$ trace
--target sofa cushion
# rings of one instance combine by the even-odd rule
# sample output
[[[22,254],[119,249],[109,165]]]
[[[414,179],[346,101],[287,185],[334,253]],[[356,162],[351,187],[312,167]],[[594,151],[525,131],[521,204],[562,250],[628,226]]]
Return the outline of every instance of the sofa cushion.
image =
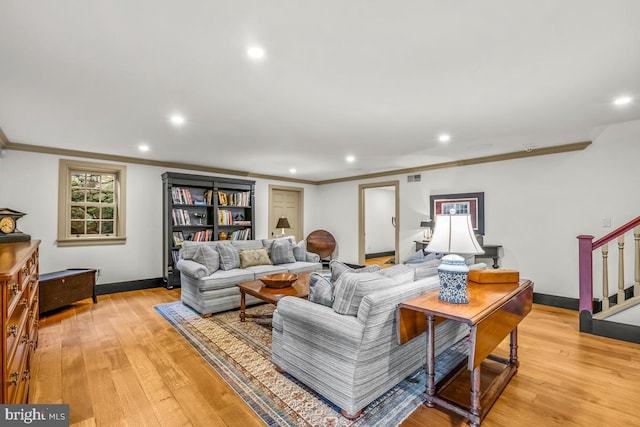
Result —
[[[207,275],[211,274],[218,270],[220,266],[220,256],[218,251],[207,245],[199,245],[192,259],[192,260],[205,266],[207,270],[208,274]]]
[[[296,261],[307,261],[307,257],[306,242],[302,240],[295,245],[294,245],[293,249],[293,253]]]
[[[377,273],[367,272],[344,272],[334,284],[334,298],[332,307],[334,311],[340,314],[355,316],[357,315],[360,303],[365,296],[374,292],[394,286],[396,283],[393,279],[381,275]]]
[[[198,289],[199,295],[206,291],[219,290],[229,288],[233,288],[232,291],[238,295],[238,303],[240,300],[239,293],[237,287],[234,285],[241,283],[255,280],[254,273],[250,271],[236,268],[237,269],[223,270],[221,269],[208,276],[198,279]]]
[[[270,254],[270,258],[273,264],[277,265],[278,264],[291,263],[296,262],[293,252],[293,242],[289,239],[286,238],[282,239],[276,239],[272,242],[271,247]]]
[[[324,305],[330,307],[333,305],[333,295],[334,287],[329,278],[317,273],[312,273],[309,278],[309,291],[308,300],[312,302]]]
[[[375,272],[381,270],[380,266],[376,265],[372,265],[355,269],[338,260],[331,260],[329,264],[329,268],[331,272],[331,281],[335,283],[343,273],[348,272],[357,272],[361,273],[368,272]]]
[[[220,255],[220,268],[223,270],[229,270],[241,267],[240,266],[240,261],[238,249],[232,245],[228,243],[220,243],[217,245],[217,249]]]
[[[387,268],[382,269],[377,273],[393,279],[399,284],[413,281],[415,277],[415,271],[414,269],[402,264],[400,264]]]
[[[259,249],[264,247],[261,240],[230,240],[231,244],[239,250],[244,249]]]
[[[240,268],[245,268],[253,266],[264,265],[272,265],[272,263],[267,252],[266,248],[262,248],[258,249],[239,249]]]

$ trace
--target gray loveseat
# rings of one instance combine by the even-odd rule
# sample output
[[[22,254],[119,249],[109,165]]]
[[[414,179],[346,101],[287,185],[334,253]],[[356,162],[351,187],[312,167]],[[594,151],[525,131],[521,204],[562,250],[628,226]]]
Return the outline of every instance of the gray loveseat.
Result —
[[[279,369],[293,376],[340,407],[343,415],[350,418],[359,416],[363,408],[407,377],[424,364],[426,359],[426,350],[424,333],[403,345],[399,344],[396,315],[396,308],[399,303],[428,291],[439,288],[439,280],[437,275],[415,281],[411,279],[402,283],[382,275],[383,270],[375,273],[350,271],[343,274],[335,281],[333,295],[330,300],[319,303],[292,297],[284,297],[279,302],[273,318],[272,361]],[[436,354],[438,355],[468,335],[470,329],[465,324],[446,320],[436,326]],[[391,268],[399,270],[399,275],[406,276],[407,266],[399,265]]]
[[[296,273],[311,272],[322,268],[318,254],[307,252],[304,240],[297,243],[292,237],[280,239],[217,241],[203,242],[184,241],[177,267],[181,273],[181,300],[203,316],[240,307],[240,293],[236,285],[240,283],[255,280],[264,275],[288,272]],[[262,303],[257,299],[247,295],[246,305]]]

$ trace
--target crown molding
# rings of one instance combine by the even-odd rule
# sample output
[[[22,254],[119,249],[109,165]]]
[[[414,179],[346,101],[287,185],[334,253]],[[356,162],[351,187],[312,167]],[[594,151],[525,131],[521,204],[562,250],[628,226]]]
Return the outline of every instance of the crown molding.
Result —
[[[319,185],[336,183],[392,176],[402,174],[410,174],[415,172],[419,172],[446,168],[466,166],[478,164],[525,158],[546,155],[585,150],[593,141],[580,142],[539,148],[487,156],[453,161],[421,166],[355,176],[328,180],[316,181],[315,184]]]
[[[334,179],[316,181],[269,175],[252,173],[245,171],[234,170],[187,163],[161,161],[77,150],[64,149],[17,143],[9,141],[0,128],[0,148],[12,150],[95,159],[101,160],[179,169],[210,173],[288,182],[303,184],[318,185],[346,182],[385,177],[446,168],[466,166],[487,163],[578,151],[586,149],[593,141],[588,141],[524,150],[500,154],[420,166]]]

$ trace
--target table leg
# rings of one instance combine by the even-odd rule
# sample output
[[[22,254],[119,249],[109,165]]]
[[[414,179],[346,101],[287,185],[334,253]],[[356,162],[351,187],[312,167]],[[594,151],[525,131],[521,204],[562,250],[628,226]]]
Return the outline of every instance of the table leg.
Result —
[[[480,400],[481,392],[480,388],[481,380],[481,368],[479,364],[471,373],[471,398],[469,415],[469,426],[476,427],[480,425],[481,419],[480,415],[482,410]]]
[[[425,405],[429,407],[434,407],[434,402],[429,398],[435,395],[436,390],[435,389],[435,317],[431,315],[426,315],[427,328],[426,341],[426,388]]]
[[[245,315],[246,303],[245,294],[242,290],[240,293],[241,294],[240,307],[240,320],[241,322],[245,322]]]
[[[510,364],[519,367],[518,356],[518,344],[517,331],[517,327],[514,327],[510,334]]]

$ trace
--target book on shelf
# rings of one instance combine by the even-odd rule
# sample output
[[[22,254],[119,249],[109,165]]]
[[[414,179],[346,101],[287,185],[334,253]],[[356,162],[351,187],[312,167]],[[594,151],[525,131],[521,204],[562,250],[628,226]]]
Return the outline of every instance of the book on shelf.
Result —
[[[184,242],[184,237],[182,231],[174,231],[173,234],[173,238],[174,244],[177,248],[178,247],[182,246],[183,240]]]
[[[218,204],[222,206],[250,207],[251,192],[248,191],[244,192],[232,192],[228,193],[223,191],[218,191]]]
[[[172,199],[174,204],[194,204],[190,189],[186,188],[176,187],[172,187]]]
[[[234,231],[228,238],[228,240],[250,240],[251,238],[251,231],[250,227],[245,229],[239,230]]]
[[[218,209],[218,224],[221,225],[233,225],[234,223],[232,212],[229,210],[222,209]]]
[[[245,220],[234,220],[233,223],[233,225],[240,226],[251,226],[251,221]]]
[[[204,193],[204,194],[203,198],[206,205],[212,205],[213,203],[213,190],[206,190]]]
[[[173,263],[175,265],[178,263],[179,259],[179,250],[173,250],[171,251],[172,255]]]
[[[190,215],[188,210],[184,209],[174,208],[172,211],[172,222],[174,226],[178,226],[191,225]]]

